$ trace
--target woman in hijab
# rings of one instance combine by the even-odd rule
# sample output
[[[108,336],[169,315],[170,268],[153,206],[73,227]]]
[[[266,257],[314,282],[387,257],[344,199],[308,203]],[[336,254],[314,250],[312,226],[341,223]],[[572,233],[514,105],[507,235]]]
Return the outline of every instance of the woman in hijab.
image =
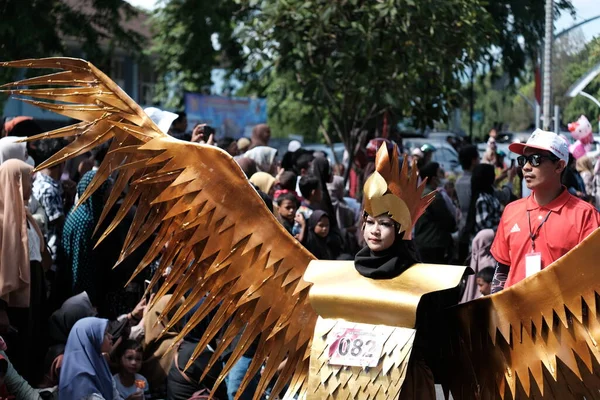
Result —
[[[496,262],[491,254],[490,250],[496,233],[491,229],[483,229],[473,238],[470,262],[470,267],[475,273],[467,277],[466,285],[461,302],[462,303],[473,300],[481,296],[479,290],[476,280],[477,273],[487,267],[495,267]]]
[[[27,162],[28,158],[26,143],[17,143],[17,141],[23,138],[12,136],[8,136],[0,139],[0,164],[1,164],[10,159],[16,159]],[[34,219],[38,224],[43,234],[47,233],[47,217],[44,209],[36,198],[32,196],[29,197],[28,207]]]
[[[45,388],[53,387],[58,385],[63,356],[70,332],[77,321],[84,318],[96,315],[96,311],[92,306],[86,293],[84,292],[72,297],[65,301],[61,307],[50,316],[47,329],[47,335],[48,349],[44,361],[44,376],[40,387]]]
[[[26,143],[18,143],[16,142],[22,138],[12,136],[8,136],[0,139],[0,165],[9,159],[16,159],[24,161],[28,160],[27,159],[27,154]]]
[[[322,194],[320,203],[315,207],[326,212],[329,218],[330,224],[330,230],[328,240],[329,247],[338,249],[338,255],[347,250],[344,241],[342,234],[339,229],[336,214],[328,188],[327,184],[332,182],[333,177],[331,167],[329,161],[324,157],[316,157],[313,161],[311,166],[313,175],[319,179]]]
[[[104,281],[102,272],[113,267],[105,263],[106,255],[94,250],[95,240],[94,231],[101,215],[109,188],[108,181],[103,183],[97,191],[82,204],[69,214],[64,224],[61,246],[61,262],[58,267],[62,270],[57,271],[57,289],[63,297],[59,301],[70,295],[86,291],[91,299],[92,304],[97,304],[99,295],[103,295]],[[77,185],[77,195],[81,197],[95,176],[96,171],[88,171]]]
[[[502,211],[502,206],[500,202],[494,195],[494,191],[495,171],[493,165],[487,164],[479,164],[472,170],[471,189],[472,194],[470,206],[465,228],[465,234],[470,234],[470,244],[477,233],[484,229],[491,229],[495,232],[499,224]]]
[[[268,196],[272,198],[275,190],[275,185],[276,179],[271,175],[267,173],[263,172],[257,172],[250,177],[250,182],[263,192],[267,194]]]
[[[31,193],[31,175],[33,168],[21,160],[9,159],[0,165],[0,325],[6,331],[11,324],[19,333],[5,337],[9,347],[9,355],[17,370],[28,379],[35,379],[35,369],[40,367],[44,351],[42,339],[38,336],[44,332],[42,324],[46,317],[43,309],[46,304],[44,274],[42,266],[42,257],[46,248],[42,233],[26,206]]]
[[[259,146],[253,148],[245,153],[244,153],[243,157],[252,159],[256,164],[258,171],[267,173],[272,174],[276,172],[275,158],[277,154],[277,149],[272,148],[267,146]]]
[[[166,380],[173,358],[173,352],[168,351],[174,343],[179,332],[179,328],[175,327],[163,333],[164,328],[181,304],[183,304],[183,297],[179,300],[176,307],[172,308],[166,320],[158,318],[164,311],[171,299],[172,295],[165,295],[159,299],[153,307],[147,310],[144,319],[145,336],[143,343],[143,364],[140,373],[148,380],[150,388],[154,391],[160,387],[164,387]]]
[[[121,398],[116,390],[109,366],[103,354],[111,352],[112,338],[107,332],[108,320],[91,317],[87,317],[76,322],[69,335],[60,372],[59,400],[105,399],[109,400]]]

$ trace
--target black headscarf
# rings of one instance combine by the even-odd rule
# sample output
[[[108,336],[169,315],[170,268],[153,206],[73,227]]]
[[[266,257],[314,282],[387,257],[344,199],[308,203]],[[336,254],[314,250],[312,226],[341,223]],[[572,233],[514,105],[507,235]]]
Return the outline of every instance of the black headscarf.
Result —
[[[331,234],[332,222],[328,214],[322,210],[316,210],[311,215],[308,221],[305,236],[304,245],[317,259],[324,260],[335,260],[339,252],[336,253],[328,240],[331,235],[324,238],[314,233],[314,229],[321,218],[326,217],[330,219],[330,234]]]
[[[367,245],[357,253],[355,257],[355,268],[362,276],[373,279],[390,279],[396,277],[413,265],[420,262],[420,258],[413,240],[403,240],[398,232],[392,246],[385,250],[376,252],[371,250]]]
[[[322,193],[322,198],[317,208],[326,212],[330,219],[332,229],[338,225],[335,217],[335,212],[330,195],[328,190],[327,185],[332,179],[331,171],[329,161],[323,157],[316,157],[312,164],[312,174],[319,179]]]
[[[48,336],[50,345],[61,344],[66,345],[69,334],[74,324],[81,319],[87,317],[95,316],[96,314],[85,292],[66,300],[61,307],[50,316],[48,324]]]

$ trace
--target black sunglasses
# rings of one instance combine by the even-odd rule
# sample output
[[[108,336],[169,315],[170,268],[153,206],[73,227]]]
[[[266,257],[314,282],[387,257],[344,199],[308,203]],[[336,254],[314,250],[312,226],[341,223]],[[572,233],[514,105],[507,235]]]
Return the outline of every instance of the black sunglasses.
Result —
[[[542,163],[543,159],[547,159],[553,161],[553,162],[558,161],[557,157],[551,155],[534,154],[527,156],[517,156],[517,162],[520,167],[524,167],[527,162],[533,167],[538,167]]]

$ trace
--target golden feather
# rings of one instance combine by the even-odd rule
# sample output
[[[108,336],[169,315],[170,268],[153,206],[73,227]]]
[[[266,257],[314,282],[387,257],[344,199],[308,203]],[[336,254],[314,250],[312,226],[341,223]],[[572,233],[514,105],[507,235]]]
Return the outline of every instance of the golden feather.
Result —
[[[258,338],[258,349],[239,393],[243,393],[246,383],[266,364],[255,397],[259,398],[283,361],[287,360],[286,368],[278,375],[273,396],[291,382],[286,396],[290,398],[305,389],[311,338],[317,317],[308,302],[309,284],[301,278],[307,266],[314,257],[286,232],[269,211],[233,159],[216,147],[180,141],[162,133],[138,105],[102,72],[86,61],[66,57],[0,63],[6,67],[63,69],[62,72],[2,85],[3,91],[13,95],[32,97],[26,102],[84,122],[29,138],[33,141],[46,138],[73,136],[77,139],[37,168],[41,169],[61,163],[112,139],[109,150],[94,179],[79,202],[84,202],[113,172],[118,171],[118,177],[102,216],[103,220],[127,185],[129,190],[116,217],[100,240],[118,225],[132,206],[138,206],[120,257],[120,261],[157,231],[151,249],[134,272],[139,273],[169,244],[150,287],[156,285],[162,272],[170,265],[174,266],[170,277],[158,291],[159,295],[173,288],[180,278],[173,300],[164,311],[164,316],[177,306],[177,298],[192,290],[169,324],[173,325],[204,297],[204,302],[178,336],[180,340],[212,310],[215,314],[203,339],[198,345],[195,357],[221,331],[226,331],[212,361],[216,361],[235,336],[241,333],[241,340],[223,371],[222,379],[248,346]]]
[[[600,233],[597,229],[593,234],[564,256],[540,272],[499,293],[460,305],[451,312],[448,318],[447,336],[439,336],[445,340],[443,347],[445,354],[444,383],[457,399],[487,399],[510,398],[516,399],[539,398],[563,400],[600,398],[600,314],[598,274],[596,261],[600,258]]]

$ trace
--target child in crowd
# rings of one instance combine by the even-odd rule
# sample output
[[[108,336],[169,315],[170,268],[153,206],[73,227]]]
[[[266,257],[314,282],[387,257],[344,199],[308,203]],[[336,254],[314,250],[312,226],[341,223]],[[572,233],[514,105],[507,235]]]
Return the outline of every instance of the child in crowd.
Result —
[[[142,357],[143,353],[142,346],[139,342],[132,340],[126,340],[121,345],[117,354],[119,365],[119,373],[114,375],[117,390],[123,399],[130,400],[144,400],[145,394],[149,393],[149,386],[145,377],[139,374],[142,364]]]
[[[491,291],[491,285],[495,271],[494,267],[486,267],[478,272],[476,278],[476,282],[479,288],[479,290],[482,296],[486,296],[490,295]]]
[[[299,182],[299,187],[304,200],[302,202],[296,215],[296,223],[294,226],[293,235],[298,238],[301,231],[300,219],[301,220],[307,221],[310,217],[313,211],[314,205],[320,203],[322,196],[322,192],[319,179],[311,175],[305,175],[307,176],[302,176]]]
[[[295,191],[296,186],[297,182],[297,176],[294,172],[290,171],[283,171],[278,175],[277,180],[277,185],[279,190],[286,191]]]
[[[329,241],[330,223],[330,218],[323,210],[316,210],[311,215],[307,222],[301,223],[301,232],[298,238],[309,251],[318,259],[323,260],[335,260],[339,255],[339,250],[330,245]]]
[[[295,217],[297,211],[299,206],[299,202],[296,195],[295,191],[291,191],[279,195],[279,197],[276,197],[275,202],[278,208],[278,213],[280,217],[280,221],[286,230],[292,235],[294,225]]]

